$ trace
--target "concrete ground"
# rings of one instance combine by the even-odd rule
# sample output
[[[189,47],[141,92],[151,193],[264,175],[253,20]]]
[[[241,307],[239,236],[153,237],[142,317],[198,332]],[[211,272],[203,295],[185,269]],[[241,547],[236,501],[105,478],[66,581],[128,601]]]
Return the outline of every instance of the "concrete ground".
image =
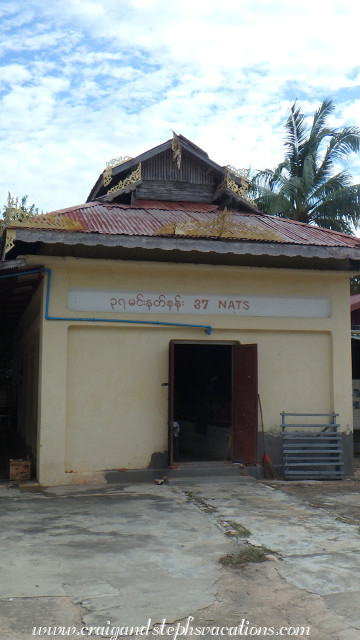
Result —
[[[155,635],[150,629],[165,620],[166,624],[157,634],[166,636],[167,625],[178,620],[187,630],[187,637],[197,627],[211,628],[211,634],[236,635],[216,627],[238,627],[237,636],[268,637],[263,633],[255,633],[259,627],[273,628],[273,633],[294,636],[297,627],[310,627],[309,637],[315,640],[357,640],[360,636],[360,515],[359,510],[360,478],[338,482],[266,482],[242,475],[206,478],[173,476],[167,484],[156,485],[152,483],[53,488],[19,487],[8,482],[0,486],[0,640],[27,640],[34,637],[34,627],[50,627],[51,634],[37,628],[37,637],[49,638],[62,635],[53,628],[65,627],[63,637],[78,638],[83,627],[95,626],[91,637],[111,637],[111,627],[144,626],[143,635]],[[251,563],[235,568],[224,568],[219,562],[220,557],[246,549],[250,546],[267,547],[270,560],[260,564]]]

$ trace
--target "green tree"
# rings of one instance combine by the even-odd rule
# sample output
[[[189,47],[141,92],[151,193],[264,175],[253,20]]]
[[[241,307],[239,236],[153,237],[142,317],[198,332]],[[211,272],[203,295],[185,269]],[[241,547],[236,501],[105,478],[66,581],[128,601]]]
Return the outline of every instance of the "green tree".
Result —
[[[360,129],[354,126],[346,126],[342,128],[332,128],[327,125],[328,118],[334,110],[334,105],[331,99],[326,99],[315,113],[310,126],[307,125],[307,117],[297,102],[292,105],[289,116],[285,124],[284,159],[275,169],[259,171],[253,176],[250,186],[250,194],[260,210],[266,213],[346,233],[353,233],[360,220],[360,184],[352,184],[352,177],[345,169],[346,162],[352,154],[360,151]]]
[[[350,295],[360,294],[360,278],[359,276],[355,276],[350,279]]]

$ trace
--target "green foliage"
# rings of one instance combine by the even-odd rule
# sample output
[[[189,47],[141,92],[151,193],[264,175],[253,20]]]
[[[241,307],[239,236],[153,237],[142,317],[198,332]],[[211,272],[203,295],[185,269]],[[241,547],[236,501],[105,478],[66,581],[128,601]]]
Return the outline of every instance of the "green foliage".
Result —
[[[307,124],[306,116],[296,102],[292,105],[289,116],[285,124],[284,159],[275,169],[259,171],[253,176],[250,186],[250,195],[255,201],[259,209],[266,213],[334,230],[352,234],[360,219],[360,184],[353,185],[350,174],[343,168],[350,156],[360,151],[360,129],[354,126],[347,126],[342,129],[327,127],[327,120],[334,110],[334,103],[326,98],[315,113],[310,128]]]
[[[360,278],[359,276],[355,276],[350,279],[350,295],[355,295],[360,293]]]

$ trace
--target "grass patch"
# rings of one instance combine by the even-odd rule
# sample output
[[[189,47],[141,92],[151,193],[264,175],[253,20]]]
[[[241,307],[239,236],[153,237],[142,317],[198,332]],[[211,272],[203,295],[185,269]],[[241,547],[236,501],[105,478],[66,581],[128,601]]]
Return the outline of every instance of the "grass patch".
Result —
[[[217,508],[210,505],[198,495],[191,491],[186,491],[185,493],[189,502],[191,502],[195,504],[200,508],[207,513],[211,514],[217,511]]]
[[[226,521],[226,524],[230,526],[231,530],[227,531],[226,534],[229,537],[247,538],[251,535],[251,531],[239,523],[238,523],[234,521]]]
[[[339,516],[337,518],[336,516],[336,521],[347,524],[351,525],[355,525],[356,523],[350,519],[345,517]]]
[[[260,563],[264,562],[268,559],[267,554],[268,550],[264,548],[260,547],[249,546],[241,549],[234,554],[228,554],[220,558],[219,561],[223,566],[234,568],[240,567],[246,564],[251,563]]]

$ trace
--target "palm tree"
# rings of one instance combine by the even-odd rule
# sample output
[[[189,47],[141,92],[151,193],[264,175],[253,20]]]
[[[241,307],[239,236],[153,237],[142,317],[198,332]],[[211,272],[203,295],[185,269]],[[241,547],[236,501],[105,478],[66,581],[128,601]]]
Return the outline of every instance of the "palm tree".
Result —
[[[343,169],[336,173],[337,167],[343,167],[350,155],[360,150],[360,129],[354,126],[347,126],[341,129],[326,127],[326,120],[334,110],[334,103],[329,99],[325,99],[314,115],[311,128],[307,127],[306,116],[295,101],[285,125],[286,134],[284,143],[285,159],[273,170],[258,171],[251,180],[250,192],[260,210],[266,213],[352,234],[360,219],[360,184],[353,185],[350,174]]]

